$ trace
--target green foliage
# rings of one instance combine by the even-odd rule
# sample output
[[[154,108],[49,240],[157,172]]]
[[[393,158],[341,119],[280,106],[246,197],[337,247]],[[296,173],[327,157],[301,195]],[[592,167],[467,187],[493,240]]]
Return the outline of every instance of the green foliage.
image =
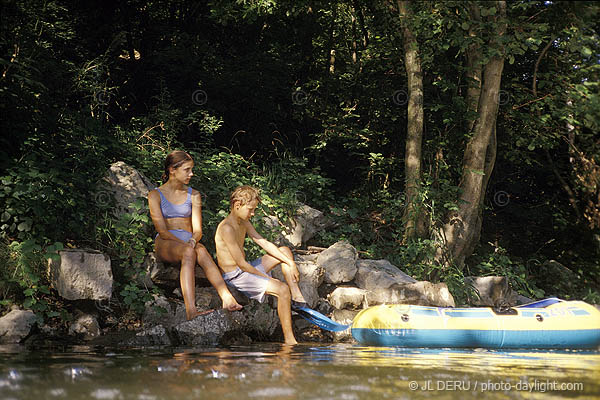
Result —
[[[141,315],[145,308],[147,302],[153,301],[155,295],[161,293],[158,287],[149,288],[144,286],[142,278],[147,274],[143,262],[147,253],[152,250],[153,241],[149,234],[151,221],[146,200],[141,198],[130,204],[131,212],[115,216],[108,212],[108,207],[104,210],[107,211],[103,226],[99,227],[97,233],[100,240],[105,243],[105,250],[111,258],[112,267],[115,278],[115,290],[122,298],[123,302],[129,310]]]
[[[196,163],[192,186],[203,194],[204,243],[212,253],[215,225],[229,213],[228,195],[239,184],[249,184],[261,188],[263,202],[254,220],[260,232],[273,240],[279,232],[267,230],[262,217],[275,214],[284,224],[302,202],[323,210],[337,223],[333,229],[319,234],[312,244],[326,246],[344,238],[356,246],[362,257],[386,258],[421,280],[433,275],[448,283],[456,298],[461,297],[462,274],[453,267],[437,271],[432,263],[437,244],[430,237],[403,242],[404,168],[408,89],[400,18],[389,2],[224,1],[194,6],[186,2],[151,2],[142,7],[131,0],[104,3],[14,0],[3,3],[0,42],[0,109],[5,133],[0,139],[0,231],[7,268],[0,271],[3,298],[41,308],[48,297],[41,268],[45,245],[56,242],[100,248],[112,257],[119,296],[135,311],[154,293],[137,283],[142,256],[153,248],[145,200],[131,214],[115,219],[110,206],[97,197],[97,184],[111,163],[122,159],[159,184],[164,157],[175,147],[190,150]],[[497,122],[498,153],[483,212],[482,243],[498,241],[497,249],[468,260],[472,273],[506,275],[519,292],[538,297],[543,272],[520,260],[555,258],[576,270],[581,283],[564,286],[562,293],[598,301],[597,287],[600,281],[592,237],[598,233],[597,182],[600,151],[597,135],[600,111],[597,20],[599,8],[595,2],[508,2],[508,30],[502,41],[507,52]],[[464,149],[475,114],[467,111],[466,50],[487,43],[498,11],[492,4],[477,2],[482,20],[472,19],[467,2],[411,2],[414,19],[408,22],[417,39],[423,69],[425,124],[422,153],[423,177],[415,208],[434,230],[449,212],[456,210]],[[576,198],[570,200],[553,171],[558,170]],[[491,46],[480,47],[483,62],[499,50]],[[262,253],[255,245],[249,245],[249,258]],[[507,202],[496,201],[497,193],[506,194]],[[580,207],[578,221],[572,203]]]
[[[508,255],[506,250],[500,247],[496,247],[490,244],[493,248],[491,251],[480,258],[477,264],[470,268],[470,273],[474,276],[505,276],[508,280],[510,287],[522,295],[529,298],[538,299],[543,298],[545,293],[543,289],[537,287],[532,277],[526,264],[512,258]]]
[[[6,306],[13,302],[22,304],[24,308],[32,310],[40,321],[60,316],[64,319],[69,316],[53,301],[46,272],[47,264],[49,259],[56,260],[58,256],[57,251],[63,250],[63,244],[59,242],[49,245],[44,248],[34,240],[30,239],[20,242],[14,241],[9,244],[3,242],[0,246],[0,260],[5,267],[0,273],[0,291],[3,301],[1,305]]]
[[[258,166],[235,154],[218,152],[207,155],[191,151],[195,164],[193,177],[190,185],[201,192],[203,204],[203,242],[209,251],[214,254],[214,235],[218,223],[229,214],[230,209],[229,198],[232,191],[239,185],[252,185],[260,190],[261,202],[253,221],[258,231],[270,240],[274,240],[279,235],[280,230],[267,229],[264,219],[265,215],[276,216],[284,223],[293,215],[301,203],[308,204],[317,207],[327,204],[332,200],[330,190],[331,180],[323,177],[318,169],[309,167],[306,160],[290,156],[269,165]],[[249,242],[248,258],[258,256],[263,253],[253,242]]]

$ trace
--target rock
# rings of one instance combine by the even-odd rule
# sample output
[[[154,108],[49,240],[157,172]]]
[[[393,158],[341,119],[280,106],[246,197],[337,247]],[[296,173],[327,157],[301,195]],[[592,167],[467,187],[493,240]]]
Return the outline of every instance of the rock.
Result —
[[[20,310],[14,309],[0,319],[0,344],[8,344],[19,343],[29,335],[33,327],[36,323],[37,319],[34,313],[29,310]]]
[[[96,203],[102,206],[113,206],[113,215],[117,218],[126,213],[137,212],[130,204],[142,197],[144,204],[149,191],[154,189],[157,186],[134,168],[123,162],[119,161],[112,164],[97,189],[95,196]]]
[[[222,302],[216,290],[211,286],[209,287],[196,287],[195,292],[195,300],[196,306],[198,310],[202,310],[217,309],[222,308]]]
[[[290,218],[287,224],[282,224],[276,216],[268,216],[264,218],[265,225],[269,228],[274,229],[282,225],[283,230],[278,241],[280,245],[284,244],[293,247],[300,247],[313,237],[318,232],[332,225],[332,223],[322,212],[302,203],[298,208],[294,217]]]
[[[338,323],[346,325],[351,324],[354,318],[358,313],[360,311],[344,310],[334,310],[331,316],[331,319]],[[342,341],[353,341],[350,328],[344,331],[338,332],[333,332],[334,340],[339,342]]]
[[[517,304],[516,294],[510,289],[507,278],[503,276],[487,276],[485,277],[465,277],[465,284],[469,285],[473,289],[474,295],[469,296],[468,300],[471,305],[478,306],[487,306],[491,307],[506,306],[513,306]]]
[[[230,343],[232,336],[241,335],[253,336],[259,340],[271,337],[279,323],[276,311],[267,305],[252,301],[251,305],[245,306],[243,310],[234,312],[225,311],[221,309],[206,315],[195,318],[193,320],[184,322],[177,325],[173,328],[173,332],[177,340],[180,345],[196,345],[207,346],[219,344],[226,340]]]
[[[310,257],[295,255],[294,257],[300,274],[300,278],[298,285],[309,307],[314,307],[319,299],[318,288],[324,280],[324,272],[323,268],[310,261]],[[277,267],[272,270],[272,276],[275,278],[285,282],[283,274],[280,267]]]
[[[225,315],[226,311],[221,310],[202,316],[197,317],[190,321],[183,322],[175,326],[173,330],[179,344],[190,345],[201,345],[206,346],[218,344],[225,333],[233,329],[233,322]]]
[[[366,297],[368,306],[383,304],[408,304],[432,306],[443,307],[455,307],[455,302],[445,283],[440,283],[434,284],[427,281],[421,281],[413,283],[392,284],[388,289],[376,289],[371,291],[367,291]]]
[[[366,292],[365,290],[353,287],[338,287],[328,296],[328,300],[331,305],[337,309],[340,310],[345,308],[354,309],[364,308],[366,304]]]
[[[97,251],[76,249],[59,250],[60,261],[48,260],[48,272],[51,284],[58,292],[60,296],[68,300],[77,300],[81,299],[102,300],[110,299],[112,293],[113,277],[110,259],[108,256]]]
[[[180,266],[176,264],[172,264],[164,263],[158,260],[154,252],[149,252],[143,260],[142,268],[147,274],[143,277],[139,277],[143,280],[137,280],[142,283],[146,282],[146,276],[153,283],[171,288],[179,287],[180,283],[179,277],[180,271]],[[195,275],[196,279],[207,279],[203,269],[198,265],[195,266]]]
[[[336,309],[325,299],[320,298],[317,303],[314,309],[319,312],[325,315],[329,315]]]
[[[323,268],[325,272],[324,282],[328,283],[336,284],[348,282],[354,279],[357,271],[357,252],[355,248],[346,241],[340,241],[331,246],[319,254],[317,258],[317,265]]]
[[[553,281],[555,277],[562,277],[561,281],[568,281],[575,280],[579,278],[577,274],[570,269],[555,260],[548,260],[541,266],[545,273],[543,274],[549,279],[547,280]]]
[[[516,292],[515,291],[513,295],[514,295],[516,299],[516,305],[521,305],[525,304],[532,303],[534,300],[519,294]]]
[[[146,303],[144,312],[142,316],[142,321],[145,328],[147,328],[158,325],[162,325],[170,329],[171,327],[186,321],[185,305],[180,301],[176,301],[168,300],[167,297],[155,295],[153,300]]]
[[[91,339],[100,335],[100,329],[99,324],[97,320],[94,316],[87,314],[80,314],[71,324],[69,328],[69,335],[82,335],[86,339]]]
[[[414,283],[418,281],[403,272],[397,267],[392,264],[387,260],[358,260],[357,265],[358,269],[355,277],[355,281],[358,287],[369,291],[379,289],[386,289],[396,283]]]
[[[125,344],[129,346],[171,346],[172,342],[165,327],[161,325],[157,325],[147,329],[141,331],[136,333],[135,336],[125,341]]]

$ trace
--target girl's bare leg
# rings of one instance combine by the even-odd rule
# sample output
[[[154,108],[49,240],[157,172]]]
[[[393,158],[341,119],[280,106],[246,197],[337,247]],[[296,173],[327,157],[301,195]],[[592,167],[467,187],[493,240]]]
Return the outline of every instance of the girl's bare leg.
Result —
[[[180,284],[185,305],[186,311],[186,316],[187,320],[191,320],[197,316],[205,314],[209,312],[198,312],[195,303],[195,275],[196,253],[191,246],[171,240],[164,240],[158,237],[155,244],[157,255],[160,260],[171,263],[180,263]]]
[[[212,258],[204,246],[199,243],[196,247],[196,255],[198,263],[203,269],[207,278],[219,295],[222,301],[224,309],[231,311],[241,310],[242,306],[235,299],[227,287],[217,267]]]

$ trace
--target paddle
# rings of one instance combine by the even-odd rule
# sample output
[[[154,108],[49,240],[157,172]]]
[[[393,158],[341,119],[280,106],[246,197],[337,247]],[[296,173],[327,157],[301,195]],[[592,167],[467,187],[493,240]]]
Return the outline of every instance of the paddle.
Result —
[[[304,306],[297,306],[292,309],[306,320],[316,325],[325,330],[336,332],[344,331],[349,328],[351,324],[346,325],[340,324],[332,320],[326,316],[316,311]]]

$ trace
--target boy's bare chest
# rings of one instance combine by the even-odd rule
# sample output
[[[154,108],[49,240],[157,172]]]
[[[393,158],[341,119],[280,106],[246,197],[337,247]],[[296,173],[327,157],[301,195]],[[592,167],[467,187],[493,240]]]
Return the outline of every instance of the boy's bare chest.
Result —
[[[246,230],[245,227],[241,226],[238,229],[237,233],[236,231],[237,241],[237,242],[242,249],[243,247],[246,234]]]

